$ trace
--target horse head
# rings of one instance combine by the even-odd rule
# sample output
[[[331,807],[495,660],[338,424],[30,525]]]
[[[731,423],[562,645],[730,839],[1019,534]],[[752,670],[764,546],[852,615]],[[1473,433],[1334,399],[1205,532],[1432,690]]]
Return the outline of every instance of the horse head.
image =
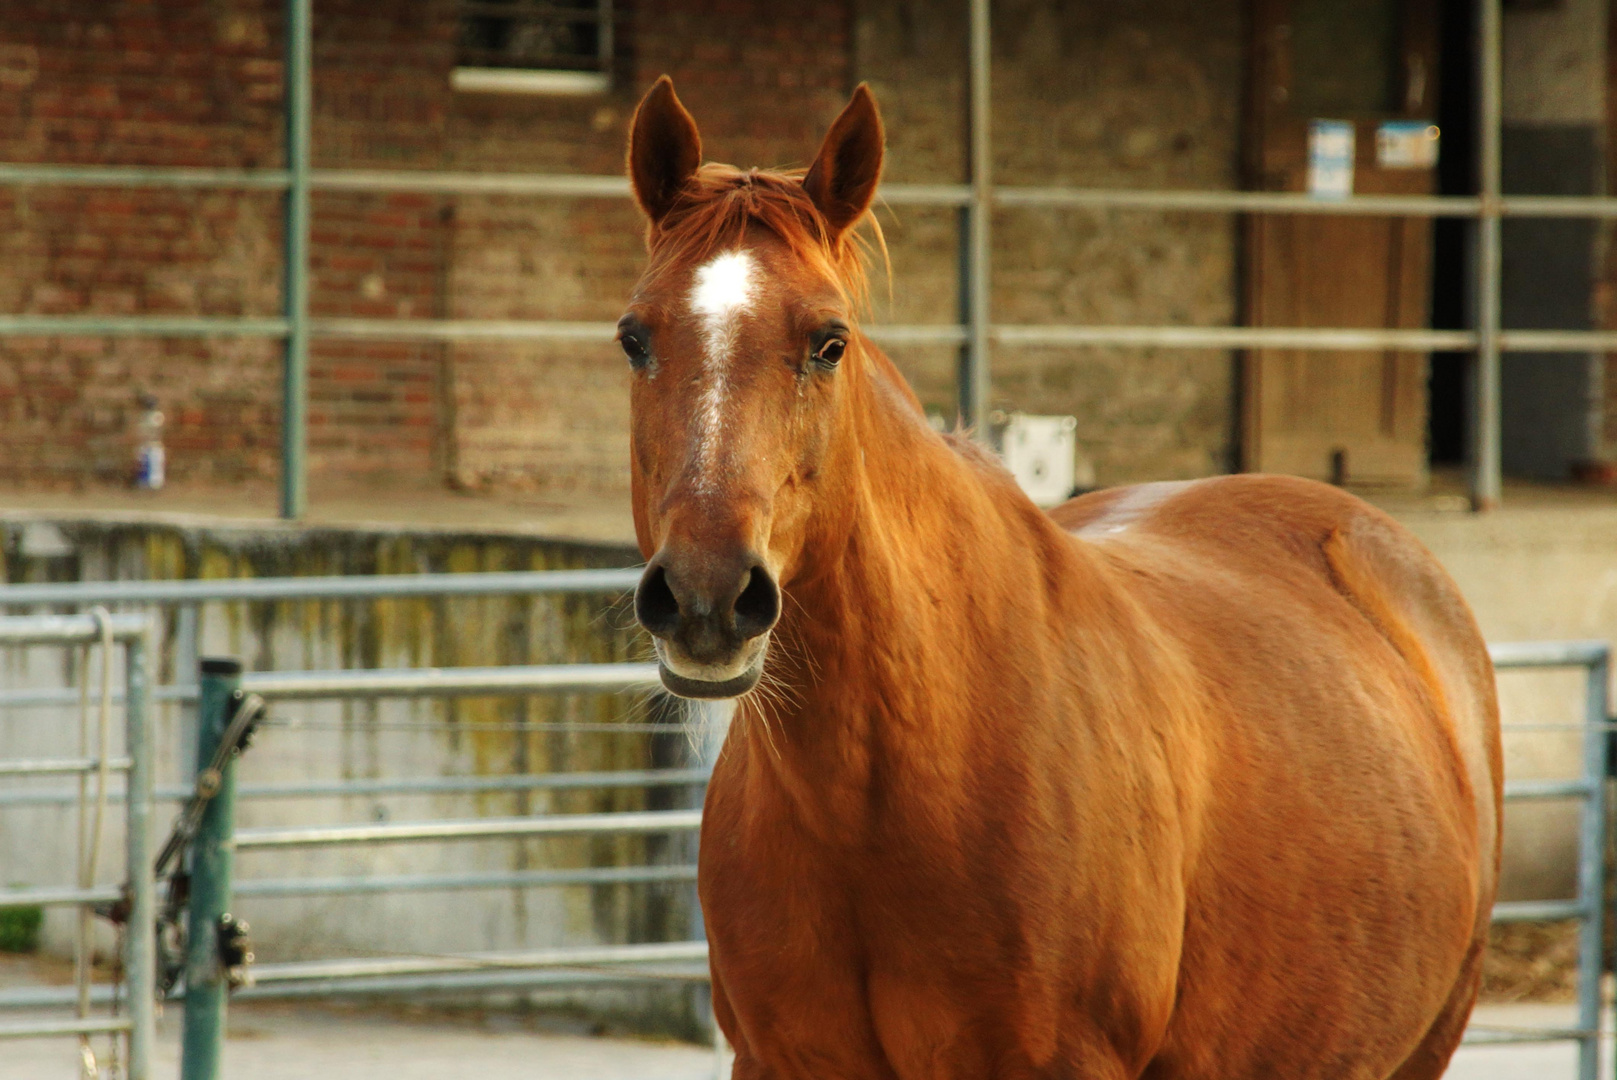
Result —
[[[883,162],[883,129],[872,95],[862,84],[831,128],[814,162],[805,172],[768,172],[701,163],[701,136],[666,75],[645,95],[632,121],[627,164],[636,199],[648,219],[648,265],[618,326],[618,340],[631,367],[631,483],[637,539],[648,564],[635,598],[636,617],[654,639],[665,687],[685,697],[735,698],[757,685],[782,608],[782,589],[808,565],[805,556],[845,537],[859,452],[854,407],[870,351],[855,322],[865,295],[864,265],[851,231],[868,213]]]

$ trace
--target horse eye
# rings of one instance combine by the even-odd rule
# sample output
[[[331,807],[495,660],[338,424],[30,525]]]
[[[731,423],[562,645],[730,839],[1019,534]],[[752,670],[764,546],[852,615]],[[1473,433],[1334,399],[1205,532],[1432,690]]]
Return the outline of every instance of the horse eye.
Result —
[[[842,359],[846,349],[846,341],[841,338],[834,337],[827,340],[814,354],[814,359],[819,363],[828,367],[834,366]]]
[[[644,343],[634,334],[625,333],[618,338],[621,347],[632,367],[638,369],[644,367],[649,358],[649,354]]]

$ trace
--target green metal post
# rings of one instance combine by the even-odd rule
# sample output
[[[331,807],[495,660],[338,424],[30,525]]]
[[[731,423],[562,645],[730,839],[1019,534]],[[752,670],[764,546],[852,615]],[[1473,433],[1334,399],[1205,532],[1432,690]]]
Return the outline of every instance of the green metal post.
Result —
[[[225,1019],[228,984],[218,953],[217,929],[221,916],[229,911],[232,878],[235,783],[235,761],[229,758],[217,778],[217,792],[207,804],[191,847],[190,870],[191,875],[185,972],[185,998],[181,1080],[218,1080]],[[233,658],[206,658],[200,664],[197,746],[197,774],[208,768],[233,714],[233,700],[239,688],[242,665]]]
[[[289,178],[285,209],[284,266],[284,313],[288,324],[285,345],[283,387],[281,517],[299,519],[306,511],[307,376],[309,335],[308,318],[308,262],[310,214],[311,0],[287,0],[286,59],[286,161]]]
[[[992,211],[990,59],[990,25],[988,0],[971,0],[969,18],[968,155],[971,197],[963,212],[962,314],[966,324],[966,341],[962,349],[957,389],[961,419],[979,442],[989,442],[988,422],[991,393],[990,320],[990,223]]]
[[[131,903],[124,948],[130,1027],[127,1080],[152,1080],[152,1058],[156,1027],[154,998],[156,983],[155,898],[149,842],[154,792],[154,742],[151,702],[153,649],[149,632],[129,640],[126,650],[126,713],[127,751],[132,763],[127,779],[127,866]]]

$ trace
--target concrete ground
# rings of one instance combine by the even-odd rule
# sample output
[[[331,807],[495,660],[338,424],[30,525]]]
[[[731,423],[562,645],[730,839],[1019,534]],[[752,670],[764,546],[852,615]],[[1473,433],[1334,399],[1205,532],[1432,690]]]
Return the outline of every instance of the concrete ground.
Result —
[[[306,1080],[311,1077],[340,1077],[345,1080],[708,1080],[716,1075],[713,1050],[686,1044],[546,1032],[534,1022],[508,1013],[414,1014],[395,1010],[242,1002],[232,1007],[221,1080]],[[1576,1073],[1576,1049],[1570,1044],[1465,1047],[1454,1057],[1447,1080],[1572,1080]],[[77,1053],[70,1041],[55,1039],[0,1043],[0,1080],[79,1080]],[[1515,1027],[1571,1025],[1571,1006],[1530,1004],[1481,1006],[1473,1023]],[[178,1077],[178,1013],[170,1009],[162,1025],[155,1080]],[[1601,1075],[1610,1075],[1611,1041],[1607,1037]]]

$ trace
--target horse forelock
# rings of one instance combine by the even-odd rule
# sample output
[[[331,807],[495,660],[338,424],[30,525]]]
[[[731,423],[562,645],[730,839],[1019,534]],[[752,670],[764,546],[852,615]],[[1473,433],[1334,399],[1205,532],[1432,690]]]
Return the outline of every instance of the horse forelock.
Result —
[[[834,235],[802,185],[803,170],[741,170],[729,165],[712,163],[702,166],[690,180],[676,205],[647,237],[653,269],[676,264],[702,264],[724,249],[741,245],[750,230],[761,227],[778,238],[794,257],[819,271],[857,311],[869,309],[868,243],[855,227]],[[886,266],[888,253],[879,223],[869,211],[864,218]]]

